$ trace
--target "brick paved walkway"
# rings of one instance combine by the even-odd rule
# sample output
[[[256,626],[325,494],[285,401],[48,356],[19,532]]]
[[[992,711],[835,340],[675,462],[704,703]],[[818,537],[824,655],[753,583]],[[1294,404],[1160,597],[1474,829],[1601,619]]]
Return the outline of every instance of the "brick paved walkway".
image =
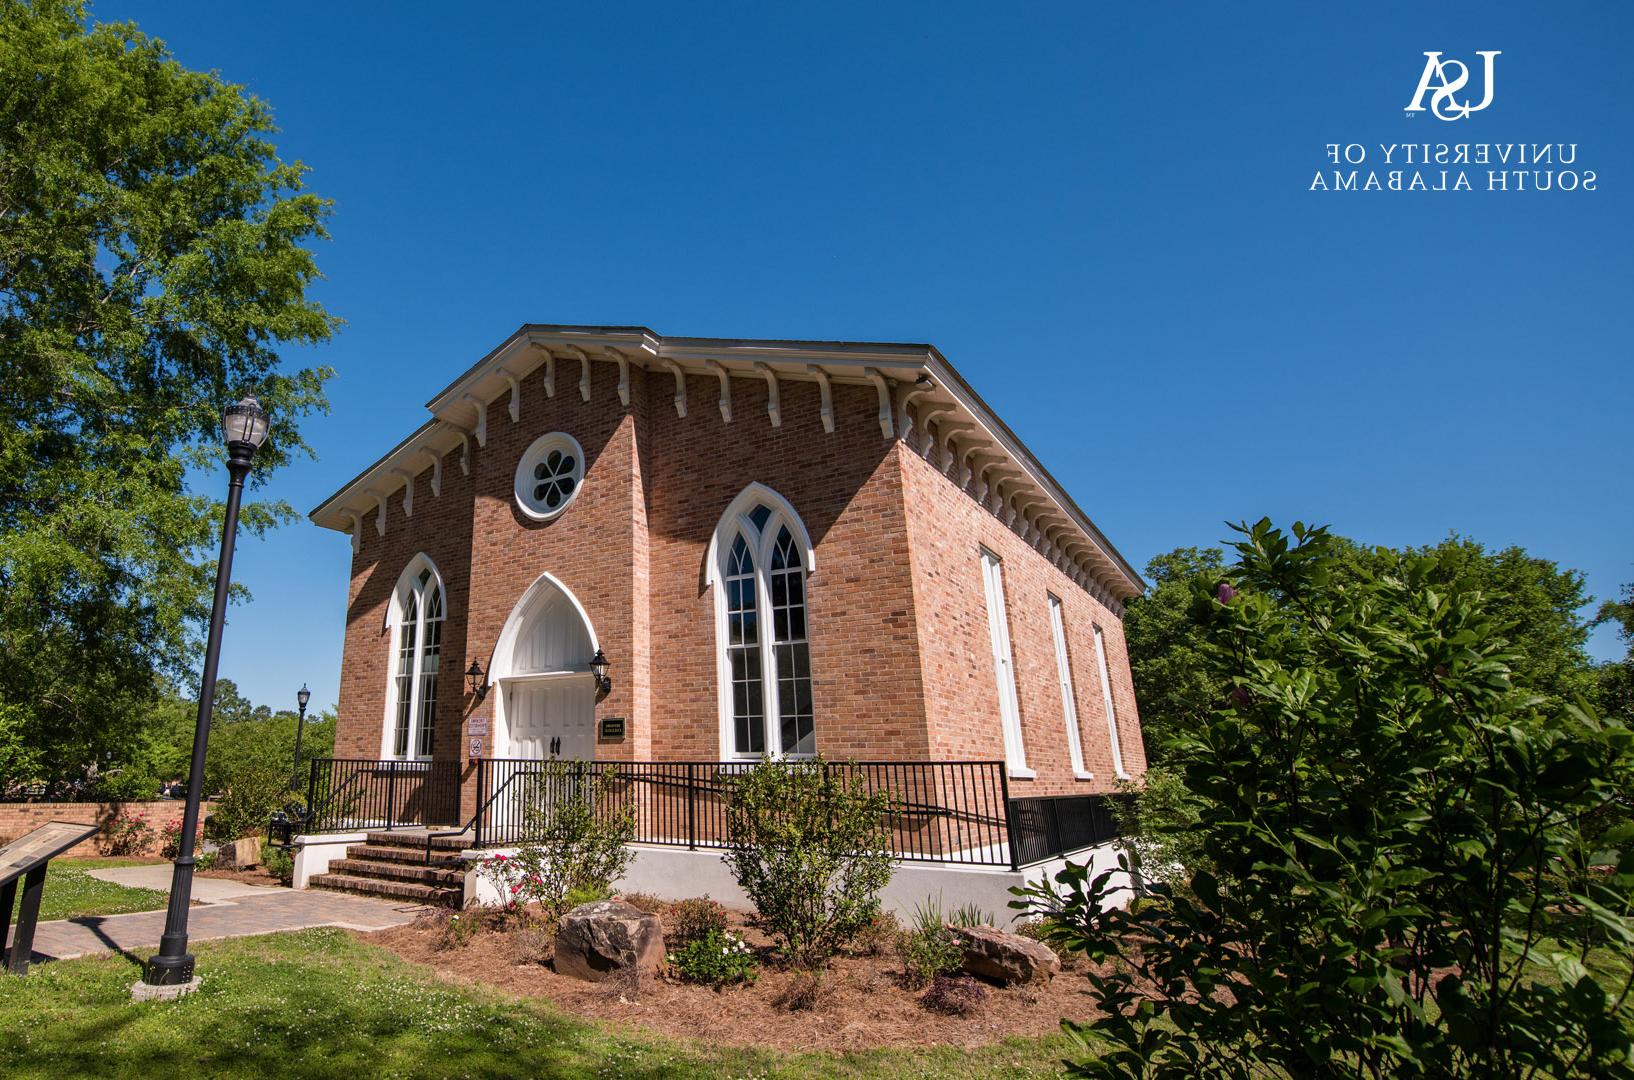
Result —
[[[369,931],[406,924],[428,909],[421,906],[323,891],[277,889],[261,894],[194,906],[189,915],[189,939],[195,941],[245,936],[322,926],[337,926]],[[139,959],[159,943],[167,913],[160,911],[39,922],[34,943],[34,959],[64,959],[110,950],[138,954]]]

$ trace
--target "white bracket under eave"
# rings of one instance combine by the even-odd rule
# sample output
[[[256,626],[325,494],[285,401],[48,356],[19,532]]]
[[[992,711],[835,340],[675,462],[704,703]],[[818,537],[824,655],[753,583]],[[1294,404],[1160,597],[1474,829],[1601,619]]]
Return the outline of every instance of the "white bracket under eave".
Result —
[[[499,369],[497,373],[507,381],[511,389],[511,395],[508,408],[510,418],[513,423],[518,422],[520,418],[521,392],[521,384],[519,378],[506,369]]]
[[[720,388],[719,409],[724,423],[731,423],[732,417],[731,376],[725,367],[717,361],[710,360],[705,362],[707,368],[718,377]]]
[[[535,343],[534,347],[542,354],[544,371],[543,384],[547,398],[553,398],[556,390],[555,379],[555,357],[547,347]]]
[[[361,516],[356,511],[347,511],[346,515],[351,522],[350,537],[351,552],[355,555],[360,553],[361,547],[363,524]]]
[[[830,378],[826,370],[816,365],[807,365],[807,372],[815,378],[818,384],[820,393],[820,414],[825,432],[832,434],[835,429],[835,425]]]
[[[620,401],[623,406],[628,407],[630,402],[629,359],[620,351],[609,347],[606,351],[610,359],[617,363],[619,371],[619,378],[617,390]]]
[[[422,454],[430,460],[432,472],[430,483],[432,493],[434,497],[440,497],[441,492],[442,470],[443,460],[441,454],[429,448],[422,449]]]
[[[915,429],[914,419],[909,412],[909,407],[920,397],[934,389],[934,385],[921,385],[917,383],[899,384],[897,395],[897,430],[902,438],[907,440]],[[922,416],[917,430],[929,433]]]
[[[890,384],[883,374],[874,368],[864,368],[864,374],[875,386],[878,394],[879,404],[878,418],[883,438],[893,439],[895,431],[892,414],[892,405]]]
[[[414,475],[406,469],[400,468],[393,468],[390,473],[404,479],[404,486],[403,505],[406,519],[412,517],[414,496]]]
[[[665,359],[662,364],[673,373],[676,387],[674,398],[674,404],[679,417],[684,419],[687,415],[685,372],[679,363],[672,359]]]
[[[386,494],[382,493],[370,492],[377,501],[377,519],[376,524],[377,534],[382,537],[386,535],[387,515],[388,507]]]
[[[463,400],[471,404],[476,409],[476,422],[473,429],[479,449],[486,446],[487,428],[487,403],[471,393],[463,394]]]
[[[581,377],[578,385],[582,400],[587,403],[591,401],[591,358],[584,350],[574,345],[568,345],[563,347],[571,354],[578,358],[581,364]]]
[[[769,366],[763,363],[757,362],[753,366],[766,380],[768,388],[768,400],[767,411],[773,428],[780,427],[781,423],[779,386],[776,374]]]

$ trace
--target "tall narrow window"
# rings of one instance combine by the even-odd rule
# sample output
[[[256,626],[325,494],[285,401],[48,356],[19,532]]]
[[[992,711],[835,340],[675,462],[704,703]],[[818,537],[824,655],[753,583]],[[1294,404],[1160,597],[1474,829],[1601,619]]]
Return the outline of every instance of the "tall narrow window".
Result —
[[[1008,628],[1001,564],[997,556],[982,548],[980,554],[1001,723],[1008,772],[1012,777],[1030,778],[1036,775],[1026,764],[1020,719],[1011,645]]]
[[[1104,710],[1108,727],[1109,740],[1112,758],[1117,778],[1128,779],[1129,775],[1126,770],[1122,756],[1112,690],[1109,677],[1109,670],[1105,649],[1103,633],[1098,624],[1094,629],[1094,636],[1098,674],[1102,686]]]
[[[1058,675],[1069,754],[1074,776],[1080,779],[1089,779],[1093,776],[1087,771],[1084,761],[1064,627],[1061,600],[1051,593],[1048,598],[1051,629],[1057,663]]]
[[[721,652],[723,754],[731,758],[810,756],[816,753],[816,728],[810,653],[806,579],[811,566],[810,541],[793,508],[763,485],[750,485],[728,508],[717,528],[709,577],[716,590]]]
[[[442,633],[446,613],[442,585],[424,557],[420,555],[401,579],[396,593],[394,665],[388,714],[392,722],[386,752],[392,757],[405,759],[430,758],[434,747],[437,693]]]

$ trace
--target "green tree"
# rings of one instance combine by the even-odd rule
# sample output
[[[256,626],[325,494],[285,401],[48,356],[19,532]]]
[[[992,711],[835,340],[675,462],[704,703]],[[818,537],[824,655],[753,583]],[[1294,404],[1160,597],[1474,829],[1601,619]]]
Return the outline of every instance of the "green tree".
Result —
[[[1294,526],[1291,537],[1263,521],[1244,532],[1224,583],[1193,591],[1192,610],[1208,672],[1228,688],[1202,726],[1174,740],[1171,761],[1193,802],[1186,826],[1208,852],[1211,869],[1186,872],[1183,889],[1157,883],[1136,914],[1107,904],[1111,876],[1072,867],[1057,877],[1066,902],[1037,886],[1029,899],[1049,917],[1052,939],[1108,963],[1090,976],[1102,1014],[1088,1025],[1067,1025],[1101,1050],[1078,1071],[1103,1076],[1628,1076],[1634,1068],[1634,1015],[1630,1008],[1634,829],[1610,830],[1591,845],[1582,824],[1614,802],[1634,771],[1634,734],[1624,725],[1518,686],[1511,674],[1519,656],[1487,609],[1492,593],[1459,585],[1461,550],[1442,546],[1402,560],[1358,560],[1324,530]]]
[[[303,165],[280,161],[267,137],[275,130],[267,104],[213,73],[189,71],[132,25],[91,25],[84,5],[66,0],[0,0],[0,292],[0,653],[0,701],[7,723],[37,755],[31,763],[0,756],[3,783],[40,777],[56,788],[136,754],[166,676],[184,682],[208,608],[220,504],[186,485],[189,470],[202,470],[216,487],[221,408],[245,392],[254,392],[272,416],[271,437],[257,458],[252,486],[305,448],[295,418],[328,406],[322,389],[329,369],[279,370],[279,346],[325,341],[337,323],[306,294],[318,271],[307,244],[324,236],[329,204],[303,189]],[[293,516],[283,502],[253,501],[244,510],[243,527],[255,534]]]
[[[1160,766],[1166,755],[1166,743],[1174,737],[1198,729],[1224,690],[1209,673],[1200,650],[1200,637],[1189,613],[1194,582],[1212,584],[1223,575],[1223,554],[1219,548],[1180,547],[1151,559],[1145,569],[1150,588],[1144,595],[1129,601],[1123,623],[1149,764]]]

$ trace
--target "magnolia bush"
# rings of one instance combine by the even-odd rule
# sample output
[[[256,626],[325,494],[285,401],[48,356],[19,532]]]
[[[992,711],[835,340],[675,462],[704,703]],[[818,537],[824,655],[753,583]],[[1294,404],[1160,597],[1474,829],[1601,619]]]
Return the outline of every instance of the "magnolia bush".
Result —
[[[1242,529],[1236,562],[1211,589],[1199,586],[1191,607],[1210,666],[1226,688],[1199,729],[1172,744],[1169,764],[1184,780],[1182,824],[1208,862],[1156,883],[1133,911],[1102,905],[1115,876],[1072,866],[1016,903],[1044,914],[1054,943],[1103,961],[1090,976],[1102,1015],[1089,1023],[1064,1025],[1094,1050],[1075,1071],[1094,1076],[1629,1076],[1634,1053],[1630,999],[1634,865],[1626,826],[1587,841],[1582,825],[1630,789],[1634,748],[1628,728],[1579,706],[1542,710],[1539,698],[1515,690],[1510,679],[1511,645],[1487,615],[1481,594],[1441,591],[1436,554],[1336,580],[1329,535],[1296,524],[1289,536],[1264,521]]]

